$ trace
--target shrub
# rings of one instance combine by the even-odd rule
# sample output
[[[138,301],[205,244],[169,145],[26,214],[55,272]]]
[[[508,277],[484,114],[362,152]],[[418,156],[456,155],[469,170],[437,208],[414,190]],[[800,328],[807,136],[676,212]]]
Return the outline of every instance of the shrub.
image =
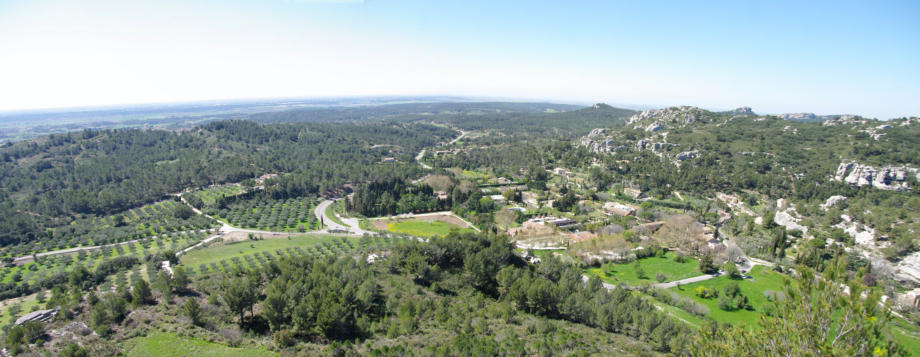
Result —
[[[723,263],[722,269],[729,277],[731,279],[741,279],[742,275],[740,271],[735,264],[729,261],[724,264]]]
[[[718,292],[714,289],[712,289],[708,287],[703,286],[699,286],[694,291],[696,296],[706,299],[709,299],[714,298],[718,296]]]
[[[700,259],[699,263],[699,267],[700,271],[704,273],[709,274],[716,273],[717,269],[713,262],[712,256],[708,255],[703,255]]]
[[[667,280],[667,276],[664,274],[660,272],[659,271],[656,275],[656,281],[659,281],[657,282],[662,283],[666,281]]]

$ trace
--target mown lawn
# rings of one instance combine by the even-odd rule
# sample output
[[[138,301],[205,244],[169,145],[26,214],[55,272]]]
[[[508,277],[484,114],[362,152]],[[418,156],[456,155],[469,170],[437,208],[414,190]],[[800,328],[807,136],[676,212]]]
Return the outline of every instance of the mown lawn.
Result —
[[[709,317],[720,323],[728,322],[734,324],[742,323],[749,326],[754,326],[767,299],[764,293],[768,291],[782,292],[786,277],[763,266],[757,266],[752,269],[751,279],[733,280],[726,276],[722,276],[696,283],[681,286],[679,291],[676,287],[670,290],[695,301],[709,308]],[[704,299],[696,296],[695,291],[697,287],[704,286],[716,290],[721,294],[724,287],[732,281],[737,282],[742,293],[748,300],[754,309],[748,310],[725,311],[718,307],[718,298]]]
[[[467,231],[472,231],[471,229],[440,221],[435,220],[427,221],[423,219],[413,219],[396,222],[387,223],[387,229],[392,232],[410,234],[410,235],[430,237],[433,236],[442,236],[446,235],[453,230],[458,230],[462,232]]]
[[[254,241],[242,241],[230,244],[214,247],[193,250],[186,254],[181,256],[180,263],[188,267],[197,267],[201,264],[208,264],[217,262],[237,256],[241,256],[266,251],[270,252],[279,249],[283,249],[291,247],[298,247],[311,246],[327,240],[331,240],[334,236],[312,234],[310,235],[296,236],[281,238],[276,238]],[[356,238],[345,238],[348,239],[358,239]]]
[[[599,276],[603,281],[611,284],[615,284],[623,282],[633,285],[638,285],[644,283],[657,283],[656,276],[659,272],[663,273],[666,277],[666,282],[684,279],[696,276],[702,275],[698,268],[698,261],[687,256],[682,263],[673,260],[677,253],[669,252],[663,257],[649,257],[638,260],[639,265],[645,274],[641,279],[637,273],[634,262],[622,264],[605,264],[598,268],[589,268],[585,270],[586,274]]]
[[[243,347],[235,348],[198,339],[181,337],[171,333],[157,332],[145,337],[132,338],[125,343],[127,351],[126,355],[134,357],[155,356],[215,356],[213,357],[277,356],[277,353],[262,348],[252,347]]]

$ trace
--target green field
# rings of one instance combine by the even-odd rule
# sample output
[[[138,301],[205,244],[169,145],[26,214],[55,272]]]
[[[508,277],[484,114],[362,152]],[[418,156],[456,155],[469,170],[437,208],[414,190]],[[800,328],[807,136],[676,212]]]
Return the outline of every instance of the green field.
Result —
[[[470,228],[465,228],[452,224],[440,221],[434,220],[414,219],[387,223],[387,229],[392,232],[410,234],[410,235],[427,237],[438,236],[445,236],[453,230],[457,230],[461,232],[472,231]]]
[[[656,276],[660,271],[668,278],[664,281],[674,281],[702,275],[698,268],[698,263],[694,258],[686,257],[684,262],[680,263],[674,260],[676,253],[672,252],[668,252],[664,257],[653,256],[637,260],[640,266],[645,273],[644,278],[640,278],[637,274],[634,262],[622,264],[615,264],[609,263],[596,268],[589,268],[584,271],[589,276],[593,275],[598,276],[605,282],[612,284],[625,283],[632,285],[638,285],[644,283],[657,283]]]
[[[735,324],[740,322],[750,326],[756,325],[762,306],[768,301],[764,293],[768,291],[783,292],[785,276],[766,267],[758,265],[753,268],[750,274],[753,279],[733,280],[726,276],[722,276],[696,283],[681,286],[679,291],[676,287],[669,290],[689,298],[705,306],[710,310],[709,317],[720,323],[728,322]],[[701,285],[722,292],[723,287],[733,281],[737,282],[743,295],[747,297],[754,310],[747,310],[725,311],[718,308],[718,298],[704,299],[696,296],[694,290]]]
[[[243,347],[235,348],[198,339],[181,337],[170,333],[156,332],[144,337],[134,338],[125,342],[125,346],[127,351],[126,355],[135,357],[154,356],[212,356],[216,357],[251,356],[277,356],[277,353],[259,347]]]
[[[920,327],[911,324],[903,319],[894,318],[890,325],[890,337],[902,347],[908,350],[914,355],[920,355]]]
[[[246,191],[246,188],[238,184],[229,184],[225,185],[211,186],[191,193],[198,198],[207,206],[211,206],[215,204],[218,199],[225,197],[230,197],[238,195]]]
[[[20,317],[28,313],[33,311],[33,308],[41,309],[41,305],[36,298],[36,293],[22,298],[17,298],[4,301],[4,305],[0,309],[0,326],[12,323],[14,317]],[[18,305],[20,310],[15,316],[11,315],[9,310],[13,305]],[[46,297],[50,296],[50,293],[45,292]]]

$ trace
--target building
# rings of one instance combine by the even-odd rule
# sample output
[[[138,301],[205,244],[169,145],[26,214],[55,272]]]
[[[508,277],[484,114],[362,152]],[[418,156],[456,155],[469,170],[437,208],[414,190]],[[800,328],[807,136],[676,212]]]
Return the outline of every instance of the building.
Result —
[[[622,216],[635,216],[637,211],[635,207],[616,202],[608,202],[604,204],[604,210],[610,213],[615,214]]]
[[[549,219],[545,219],[544,222],[547,224],[553,225],[560,228],[564,228],[574,226],[578,224],[578,222],[574,220],[566,218],[553,218]]]
[[[505,199],[503,195],[497,194],[496,195],[492,195],[488,196],[494,203],[501,203],[505,202]]]

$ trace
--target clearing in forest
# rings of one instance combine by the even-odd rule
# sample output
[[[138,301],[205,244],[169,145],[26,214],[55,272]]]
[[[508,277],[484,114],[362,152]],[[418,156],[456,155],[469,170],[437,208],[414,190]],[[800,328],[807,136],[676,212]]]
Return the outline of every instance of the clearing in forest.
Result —
[[[202,339],[185,337],[180,337],[172,333],[157,332],[144,337],[139,337],[128,340],[125,344],[127,355],[132,357],[153,356],[218,356],[222,357],[245,356],[277,356],[277,354],[264,348],[252,347],[231,347],[206,341]]]
[[[378,219],[372,221],[375,229],[380,230],[426,237],[437,236],[444,236],[454,230],[461,232],[468,232],[473,230],[467,223],[457,217],[450,214],[432,214],[423,216],[399,219]]]

